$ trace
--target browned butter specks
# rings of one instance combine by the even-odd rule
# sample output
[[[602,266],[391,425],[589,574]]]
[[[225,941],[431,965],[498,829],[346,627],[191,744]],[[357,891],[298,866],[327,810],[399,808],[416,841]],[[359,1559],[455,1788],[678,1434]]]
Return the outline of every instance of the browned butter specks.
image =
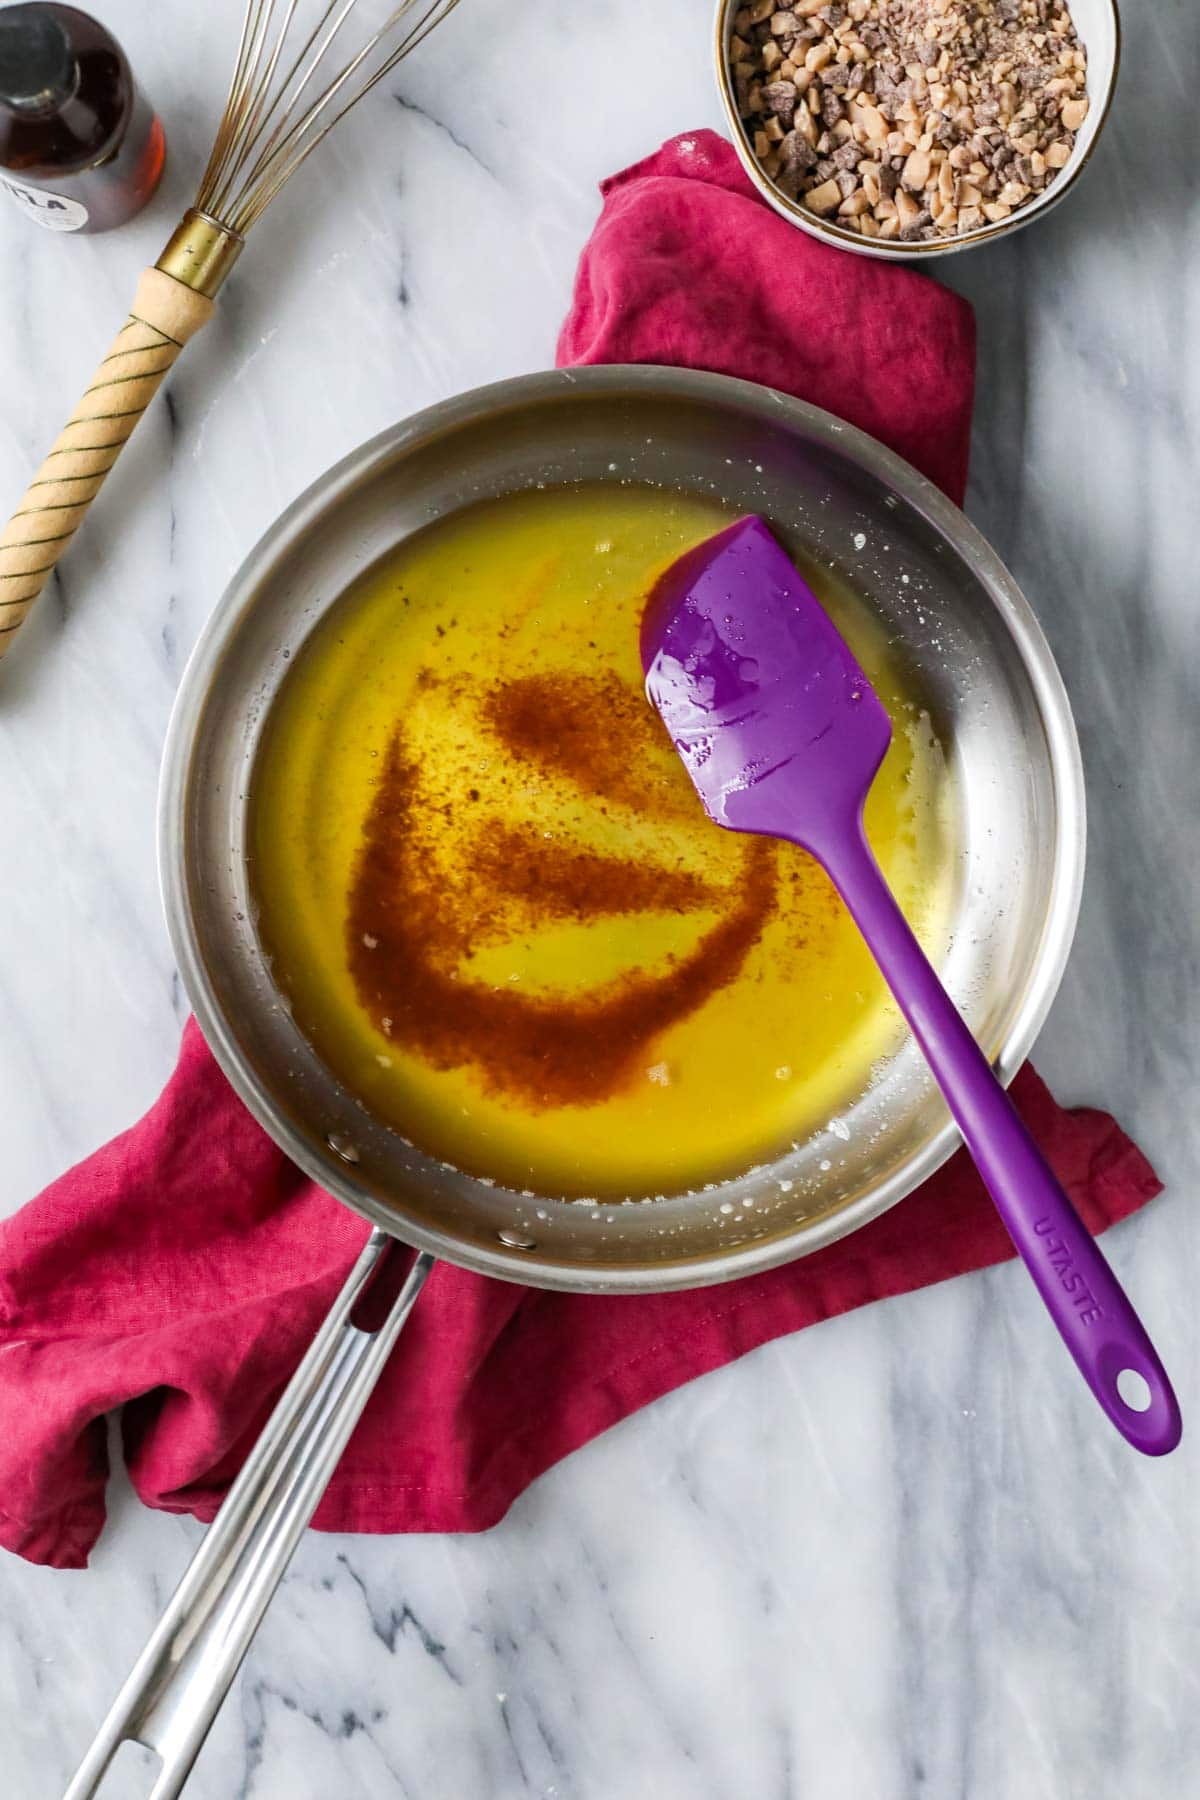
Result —
[[[773,910],[776,892],[776,847],[763,840],[747,845],[743,878],[733,892],[712,893],[698,874],[666,863],[659,867],[548,838],[534,826],[513,827],[484,807],[472,826],[471,880],[451,887],[436,879],[421,852],[418,757],[401,723],[391,740],[352,881],[346,947],[359,998],[384,1034],[441,1069],[473,1063],[491,1092],[507,1091],[528,1106],[587,1104],[606,1098],[644,1069],[649,1045],[663,1029],[688,1015],[735,977]],[[534,766],[568,778],[591,804],[635,803],[652,816],[675,816],[698,801],[658,775],[652,752],[661,746],[661,727],[640,691],[609,674],[530,676],[488,688],[480,710],[508,759],[515,784]],[[690,951],[652,974],[633,968],[596,990],[540,994],[458,978],[480,935],[490,933],[514,899],[531,929],[562,919],[584,920],[635,912],[680,912],[712,907],[718,919]],[[478,790],[468,788],[456,806],[479,806]],[[464,693],[464,704],[480,706],[477,696]]]

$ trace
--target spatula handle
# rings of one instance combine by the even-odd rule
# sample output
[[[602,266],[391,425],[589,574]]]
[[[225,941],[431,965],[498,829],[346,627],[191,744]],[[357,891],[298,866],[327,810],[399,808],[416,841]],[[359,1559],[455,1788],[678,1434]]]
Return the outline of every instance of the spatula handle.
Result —
[[[1151,1456],[1174,1450],[1181,1437],[1181,1414],[1168,1377],[1135,1311],[1026,1128],[919,945],[875,861],[860,820],[835,851],[821,858],[861,931],[930,1066],[1002,1220],[1078,1366],[1109,1419],[1134,1447]],[[1149,1402],[1142,1411],[1129,1404],[1117,1387],[1125,1371],[1141,1377],[1149,1389]]]

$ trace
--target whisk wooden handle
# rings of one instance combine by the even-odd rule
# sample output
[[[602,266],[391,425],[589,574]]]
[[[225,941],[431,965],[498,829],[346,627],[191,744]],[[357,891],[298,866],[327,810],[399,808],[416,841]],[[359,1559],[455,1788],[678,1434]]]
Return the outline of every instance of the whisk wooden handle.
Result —
[[[0,658],[10,649],[18,630],[75,533],[128,438],[185,344],[206,323],[213,309],[213,301],[157,267],[142,272],[131,313],[68,422],[0,537]]]

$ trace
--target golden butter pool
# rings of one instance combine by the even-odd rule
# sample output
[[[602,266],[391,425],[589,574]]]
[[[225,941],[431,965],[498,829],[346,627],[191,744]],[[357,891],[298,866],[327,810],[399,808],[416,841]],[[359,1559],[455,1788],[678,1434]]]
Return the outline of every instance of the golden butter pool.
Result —
[[[258,930],[298,1024],[343,1084],[416,1145],[466,1171],[543,1194],[612,1196],[676,1191],[738,1173],[830,1120],[896,1040],[899,1021],[871,959],[821,870],[796,847],[735,837],[712,828],[642,691],[637,632],[644,597],[663,566],[730,516],[708,501],[635,485],[587,484],[534,491],[460,510],[416,534],[369,570],[330,608],[298,653],[269,714],[251,791],[249,845]],[[937,740],[890,661],[882,631],[843,587],[805,568],[894,719],[893,743],[868,805],[868,833],[889,881],[926,946],[939,947],[949,906],[944,820],[949,789]]]

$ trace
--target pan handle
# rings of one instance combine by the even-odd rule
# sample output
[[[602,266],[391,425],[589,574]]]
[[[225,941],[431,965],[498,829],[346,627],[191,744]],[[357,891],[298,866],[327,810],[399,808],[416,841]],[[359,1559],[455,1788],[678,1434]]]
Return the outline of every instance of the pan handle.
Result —
[[[281,1398],[65,1794],[64,1800],[88,1800],[95,1795],[119,1743],[130,1738],[157,1753],[163,1765],[148,1800],[176,1800],[235,1674],[435,1260],[426,1253],[416,1255],[389,1234],[374,1228],[330,1313]]]

